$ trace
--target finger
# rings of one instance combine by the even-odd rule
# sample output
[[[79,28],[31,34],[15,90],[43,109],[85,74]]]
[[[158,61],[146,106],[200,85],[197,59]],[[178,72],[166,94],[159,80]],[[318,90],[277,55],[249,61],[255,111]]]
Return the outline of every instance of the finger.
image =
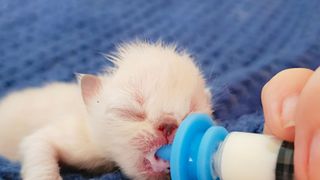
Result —
[[[320,69],[318,68],[309,79],[301,93],[297,107],[297,111],[295,119],[296,123],[295,151],[295,155],[294,159],[295,169],[297,179],[302,179],[319,180],[320,178],[320,118]]]
[[[289,69],[282,71],[276,75],[263,87],[261,96],[264,114],[265,120],[266,133],[272,134],[282,139],[289,141],[293,141],[294,139],[295,128],[294,127],[294,116],[296,109],[296,105],[300,94],[307,81],[314,71],[302,68],[296,68],[294,69]]]
[[[269,127],[265,124],[264,123],[263,133],[266,134],[270,134],[271,136],[272,133]]]

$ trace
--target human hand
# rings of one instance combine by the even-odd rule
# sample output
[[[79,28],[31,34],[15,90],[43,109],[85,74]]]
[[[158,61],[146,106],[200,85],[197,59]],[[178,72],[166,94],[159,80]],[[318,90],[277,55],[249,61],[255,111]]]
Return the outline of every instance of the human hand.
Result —
[[[265,119],[264,133],[273,135],[281,139],[294,142],[295,146],[294,162],[295,178],[299,180],[320,180],[320,67],[315,71],[302,68],[295,68],[282,71],[273,77],[263,88],[261,97]]]

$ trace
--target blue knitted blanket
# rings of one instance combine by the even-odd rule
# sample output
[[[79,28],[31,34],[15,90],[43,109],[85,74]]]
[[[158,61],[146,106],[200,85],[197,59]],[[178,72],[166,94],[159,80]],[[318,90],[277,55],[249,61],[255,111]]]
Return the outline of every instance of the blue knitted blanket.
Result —
[[[263,121],[260,98],[260,90],[267,80],[282,69],[294,67],[305,67],[313,69],[320,65],[320,24],[319,19],[320,1],[316,0],[303,1],[299,0],[271,0],[265,1],[243,0],[174,0],[134,0],[105,1],[101,0],[59,0],[51,1],[35,0],[31,1],[15,0],[2,0],[0,4],[0,96],[4,96],[11,91],[32,86],[39,86],[45,82],[58,81],[74,81],[74,72],[87,73],[96,73],[104,67],[110,65],[100,54],[114,50],[116,44],[136,39],[145,39],[152,41],[160,39],[168,43],[175,43],[191,52],[202,69],[214,95],[215,116],[218,121],[229,130],[256,132],[261,132],[263,127]],[[19,179],[20,164],[0,158],[0,179]],[[90,174],[62,168],[62,173],[65,179],[79,180],[92,178]],[[119,179],[124,178],[120,171],[93,177],[93,179]]]

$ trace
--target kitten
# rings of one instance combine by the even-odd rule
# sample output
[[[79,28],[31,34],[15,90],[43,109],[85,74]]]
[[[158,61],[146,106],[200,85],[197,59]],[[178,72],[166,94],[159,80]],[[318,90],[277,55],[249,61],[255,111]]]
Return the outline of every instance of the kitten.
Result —
[[[14,160],[22,160],[22,177],[26,180],[54,180],[61,179],[58,162],[62,162],[75,167],[89,170],[102,169],[106,171],[111,170],[117,165],[129,177],[135,179],[168,179],[169,163],[154,156],[156,150],[161,146],[172,142],[176,129],[184,118],[190,113],[197,112],[211,114],[211,98],[202,75],[190,56],[185,52],[177,52],[173,46],[166,46],[160,43],[150,44],[143,42],[138,42],[120,46],[117,52],[109,56],[114,66],[98,76],[90,75],[79,75],[79,86],[75,83],[54,83],[38,88],[31,88],[12,93],[2,100],[0,104],[0,154]]]

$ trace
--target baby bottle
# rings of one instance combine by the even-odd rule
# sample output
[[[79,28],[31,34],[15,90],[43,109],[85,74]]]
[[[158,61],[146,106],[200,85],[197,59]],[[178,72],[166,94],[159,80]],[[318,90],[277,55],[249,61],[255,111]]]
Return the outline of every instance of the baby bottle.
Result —
[[[225,128],[213,125],[213,120],[206,114],[191,114],[182,122],[177,131],[172,145],[166,145],[160,148],[156,154],[159,158],[170,161],[170,171],[172,180],[237,180],[294,180],[293,154],[293,143],[280,140],[272,136],[259,134],[239,132],[230,132],[229,134]]]

